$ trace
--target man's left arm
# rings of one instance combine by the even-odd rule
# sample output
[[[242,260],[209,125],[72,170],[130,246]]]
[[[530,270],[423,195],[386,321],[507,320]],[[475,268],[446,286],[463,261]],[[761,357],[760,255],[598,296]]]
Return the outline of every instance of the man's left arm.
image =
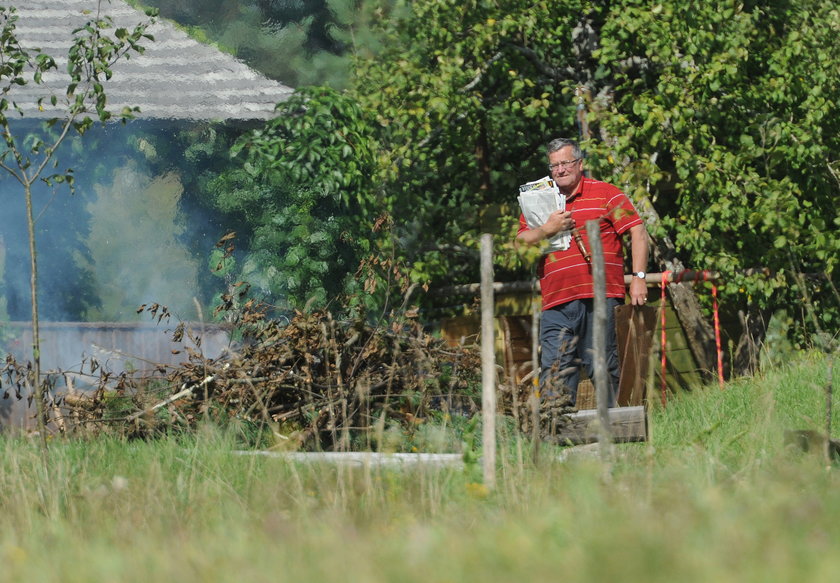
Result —
[[[630,228],[632,269],[633,273],[642,272],[646,272],[648,263],[648,236],[644,224],[639,224]],[[632,305],[644,305],[647,299],[647,284],[645,280],[637,277],[632,277],[629,290]]]

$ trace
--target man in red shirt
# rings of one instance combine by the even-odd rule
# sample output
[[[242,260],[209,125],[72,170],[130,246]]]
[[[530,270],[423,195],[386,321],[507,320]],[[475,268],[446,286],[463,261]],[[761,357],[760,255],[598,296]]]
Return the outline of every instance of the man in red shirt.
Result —
[[[533,229],[529,228],[522,214],[516,242],[535,245],[563,231],[579,229],[587,246],[585,223],[598,218],[604,255],[608,320],[606,333],[610,407],[615,406],[618,388],[619,368],[613,308],[624,303],[625,296],[622,236],[629,232],[633,277],[628,291],[632,305],[644,305],[647,294],[645,275],[648,259],[648,239],[644,224],[629,199],[616,186],[583,176],[583,152],[574,140],[559,138],[550,142],[547,148],[550,176],[566,199],[566,210],[553,212],[544,224]],[[579,380],[579,367],[584,366],[590,379],[594,377],[592,346],[593,308],[593,283],[591,265],[579,245],[573,242],[567,249],[552,252],[542,257],[538,266],[543,306],[540,324],[541,365],[540,384],[542,396],[556,396],[565,392],[570,398],[571,406],[575,405]]]

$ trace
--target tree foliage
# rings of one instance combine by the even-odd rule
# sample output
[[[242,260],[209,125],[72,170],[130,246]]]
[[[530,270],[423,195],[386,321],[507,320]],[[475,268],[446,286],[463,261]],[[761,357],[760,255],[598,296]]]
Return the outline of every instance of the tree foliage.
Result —
[[[808,306],[808,329],[830,331],[838,326],[837,238],[838,146],[838,10],[833,4],[811,0],[752,0],[748,2],[559,0],[367,2],[335,0],[308,3],[256,0],[238,7],[269,36],[297,35],[297,49],[284,53],[284,63],[304,63],[317,70],[319,58],[356,56],[348,94],[366,120],[366,149],[377,156],[377,184],[344,187],[345,196],[372,197],[393,227],[393,240],[375,239],[372,244],[388,251],[391,265],[404,263],[415,283],[477,282],[476,234],[489,229],[499,233],[498,277],[520,278],[528,274],[529,263],[504,245],[512,239],[517,184],[545,175],[543,145],[560,135],[584,137],[591,175],[621,185],[637,202],[650,199],[661,221],[651,229],[656,238],[672,240],[685,266],[721,272],[723,308],[750,320],[779,310]],[[261,250],[272,250],[259,261],[252,254],[253,273],[295,270],[308,261],[326,261],[314,247],[289,254],[290,265],[272,262],[281,244],[275,232],[300,227],[313,194],[289,196],[294,222],[268,229],[264,203],[298,171],[269,164],[273,151],[254,141],[253,157],[228,185],[243,192],[218,199],[219,208],[228,209]],[[288,126],[287,141],[307,140],[307,128]],[[198,16],[198,6],[214,0],[183,0]],[[276,65],[256,59],[248,62],[265,71]],[[236,20],[216,11],[215,22]],[[273,220],[282,222],[274,201]],[[298,289],[296,278],[285,289]]]
[[[350,287],[361,256],[370,250],[370,220],[376,209],[373,195],[374,161],[370,128],[356,104],[346,96],[327,88],[310,88],[299,92],[288,101],[278,106],[278,115],[264,127],[246,135],[231,149],[240,165],[214,179],[208,187],[214,194],[216,207],[228,215],[240,231],[238,236],[247,242],[247,251],[239,257],[235,272],[259,291],[264,298],[281,308],[324,305]],[[231,265],[225,265],[222,272],[231,273]],[[222,258],[217,254],[212,261],[218,265]]]
[[[662,220],[654,235],[671,237],[685,265],[723,273],[723,304],[744,313],[811,305],[811,326],[837,329],[837,211],[838,91],[838,9],[830,3],[771,1],[709,3],[691,0],[664,3],[649,0],[540,2],[511,0],[503,2],[426,0],[412,3],[410,17],[387,28],[389,50],[377,60],[359,63],[355,88],[364,107],[377,113],[389,165],[396,222],[402,229],[406,255],[415,267],[415,276],[429,280],[476,281],[474,256],[458,253],[466,235],[487,228],[494,207],[504,215],[515,215],[516,184],[544,175],[542,144],[559,135],[590,137],[582,130],[592,127],[587,163],[594,176],[620,184],[633,198],[650,197]],[[747,268],[762,268],[766,274],[748,275]],[[508,228],[501,240],[513,237]]]
[[[474,249],[464,245],[464,235],[473,235],[482,229],[493,229],[493,215],[514,216],[517,185],[545,174],[542,147],[551,136],[576,134],[574,89],[596,74],[589,52],[590,17],[599,17],[599,9],[587,2],[539,2],[428,1],[411,3],[411,16],[388,29],[387,51],[378,59],[359,62],[355,86],[364,107],[377,112],[392,180],[388,185],[395,202],[395,223],[400,231],[407,258],[414,266],[414,277],[428,281],[478,281]]]
[[[691,265],[723,273],[722,291],[728,303],[746,313],[784,308],[798,312],[813,330],[838,328],[837,264],[840,241],[832,234],[840,225],[837,202],[840,183],[836,169],[840,140],[837,94],[840,89],[840,73],[835,65],[840,57],[840,11],[829,3],[807,1],[795,2],[683,2],[649,6],[634,3],[612,17],[601,30],[600,62],[612,64],[610,100],[595,104],[592,118],[607,139],[596,146],[604,162],[597,169],[639,193],[650,193],[663,220],[659,234],[671,235],[680,253]],[[610,166],[608,152],[621,162]]]

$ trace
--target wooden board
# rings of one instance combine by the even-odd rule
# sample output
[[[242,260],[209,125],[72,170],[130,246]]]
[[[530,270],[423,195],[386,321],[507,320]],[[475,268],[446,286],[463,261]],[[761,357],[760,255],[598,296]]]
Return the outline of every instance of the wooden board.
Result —
[[[506,376],[512,376],[516,383],[521,383],[526,376],[530,374],[533,369],[533,350],[531,332],[531,316],[505,316],[495,319],[498,325],[497,348],[497,358],[500,362],[504,362]]]
[[[651,306],[634,306],[627,304],[616,307],[615,312],[616,331],[619,359],[621,369],[619,383],[618,406],[634,406],[643,405],[646,399],[645,390],[653,335],[657,322],[657,310]]]
[[[642,323],[636,325],[635,339],[626,327],[632,318],[622,320],[623,316],[617,313],[617,339],[622,367],[625,361],[632,361],[635,373],[625,371],[620,378],[619,389],[619,405],[634,406],[643,404],[645,388],[656,392],[658,402],[660,393],[661,317],[659,301],[640,308]],[[513,376],[518,383],[528,376],[532,369],[530,326],[533,303],[519,302],[506,307],[518,306],[522,314],[512,315],[508,309],[497,312],[496,335],[497,361],[505,376]],[[702,378],[674,309],[666,303],[665,314],[665,327],[667,346],[666,390],[670,393],[702,386]],[[477,342],[478,336],[478,318],[474,315],[441,320],[441,334],[452,344]],[[578,391],[578,403],[581,408],[594,408],[594,389],[583,374]],[[624,305],[619,310],[633,310],[632,306]],[[628,358],[624,356],[628,349],[634,353]],[[637,334],[640,329],[644,331],[644,335]],[[649,358],[644,358],[645,350]]]
[[[610,425],[610,431],[614,442],[632,442],[645,441],[647,437],[646,409],[642,406],[612,408],[608,410]],[[562,426],[550,441],[559,444],[573,444],[592,443],[598,441],[598,420],[597,409],[585,409],[568,415],[568,423]]]

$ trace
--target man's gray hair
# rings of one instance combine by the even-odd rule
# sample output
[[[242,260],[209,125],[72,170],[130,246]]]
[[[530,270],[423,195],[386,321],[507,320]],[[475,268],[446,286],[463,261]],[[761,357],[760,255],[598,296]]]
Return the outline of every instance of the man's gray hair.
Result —
[[[572,146],[572,154],[575,159],[579,159],[583,158],[583,153],[577,141],[567,138],[556,138],[549,142],[547,148],[547,155],[560,150],[565,147]]]

